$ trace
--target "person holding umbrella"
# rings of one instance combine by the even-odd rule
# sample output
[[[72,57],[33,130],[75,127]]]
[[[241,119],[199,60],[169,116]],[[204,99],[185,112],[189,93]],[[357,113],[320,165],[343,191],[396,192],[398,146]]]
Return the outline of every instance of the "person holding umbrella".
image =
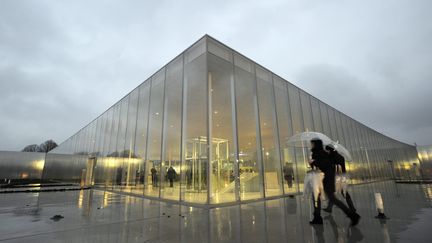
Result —
[[[329,201],[330,202],[340,208],[351,220],[351,225],[355,225],[359,223],[360,217],[356,212],[352,210],[341,201],[336,198],[334,194],[335,192],[335,164],[330,160],[330,156],[324,149],[322,140],[318,138],[314,138],[310,141],[311,143],[312,160],[310,161],[310,165],[319,169],[324,173],[324,177],[323,182],[324,190]],[[314,203],[314,217],[310,224],[323,224],[321,213],[321,203]],[[319,197],[314,200],[320,200]]]
[[[328,145],[324,148],[329,152],[330,161],[334,163],[336,172],[339,172],[339,166],[342,173],[342,175],[339,179],[341,180],[341,183],[344,183],[344,179],[346,182],[346,176],[345,158],[340,154],[335,149],[332,145]],[[346,199],[346,202],[351,211],[356,212],[354,205],[349,193],[347,192],[346,187],[341,185],[339,190],[344,198]],[[323,210],[329,213],[333,212],[332,211],[333,204],[330,200],[326,208],[324,209]]]

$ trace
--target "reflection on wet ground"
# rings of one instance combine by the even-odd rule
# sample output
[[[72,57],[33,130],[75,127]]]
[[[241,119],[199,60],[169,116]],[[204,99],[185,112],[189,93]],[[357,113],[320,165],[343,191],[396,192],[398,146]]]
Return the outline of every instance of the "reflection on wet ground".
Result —
[[[351,242],[429,242],[432,237],[430,226],[432,219],[432,185],[396,184],[390,182],[381,182],[354,186],[349,189],[362,219],[357,227],[349,227],[349,220],[336,207],[331,215],[323,212],[324,225],[311,227],[308,223],[310,219],[311,211],[310,201],[300,196],[251,203],[234,206],[210,209],[191,207],[96,190],[31,193],[18,193],[1,195],[0,204],[0,241],[9,242],[178,242]],[[381,192],[384,200],[385,213],[390,218],[386,220],[374,219],[377,213],[374,207],[373,192]]]

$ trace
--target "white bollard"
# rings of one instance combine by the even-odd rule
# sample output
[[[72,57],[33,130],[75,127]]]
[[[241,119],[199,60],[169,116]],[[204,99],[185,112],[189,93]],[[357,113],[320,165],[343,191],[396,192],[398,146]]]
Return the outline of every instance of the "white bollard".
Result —
[[[375,202],[376,208],[378,212],[378,214],[375,218],[383,219],[387,219],[386,215],[384,213],[384,207],[382,198],[381,193],[375,193]]]

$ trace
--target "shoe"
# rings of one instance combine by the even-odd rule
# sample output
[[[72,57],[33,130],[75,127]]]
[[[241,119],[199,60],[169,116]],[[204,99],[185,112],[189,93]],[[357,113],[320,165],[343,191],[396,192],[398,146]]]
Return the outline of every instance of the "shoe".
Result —
[[[354,226],[358,224],[360,220],[361,216],[359,214],[355,213],[354,213],[350,216],[351,222],[351,226]]]
[[[308,223],[312,224],[321,225],[323,224],[323,220],[321,216],[317,216],[317,217],[314,216],[313,220]]]
[[[332,209],[328,208],[325,208],[322,210],[328,213],[332,213]]]

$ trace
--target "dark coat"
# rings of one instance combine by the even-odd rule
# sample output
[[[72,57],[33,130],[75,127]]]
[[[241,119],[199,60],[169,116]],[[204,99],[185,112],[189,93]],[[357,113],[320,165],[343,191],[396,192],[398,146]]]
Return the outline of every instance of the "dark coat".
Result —
[[[334,150],[329,153],[330,160],[336,165],[340,165],[343,173],[346,173],[345,158],[336,151]]]
[[[157,171],[155,168],[151,168],[151,173],[152,175],[156,175]]]
[[[312,150],[312,161],[311,165],[321,170],[325,175],[334,173],[334,163],[331,162],[330,157],[324,150]]]
[[[175,172],[174,168],[170,167],[167,172],[167,178],[170,180],[175,179],[176,174],[176,170]]]
[[[311,150],[312,154],[312,161],[311,166],[319,169],[324,173],[324,177],[323,182],[324,189],[327,193],[336,191],[335,190],[335,164],[331,161],[330,156],[323,148],[322,143],[320,140],[321,143],[315,144],[315,148]]]

